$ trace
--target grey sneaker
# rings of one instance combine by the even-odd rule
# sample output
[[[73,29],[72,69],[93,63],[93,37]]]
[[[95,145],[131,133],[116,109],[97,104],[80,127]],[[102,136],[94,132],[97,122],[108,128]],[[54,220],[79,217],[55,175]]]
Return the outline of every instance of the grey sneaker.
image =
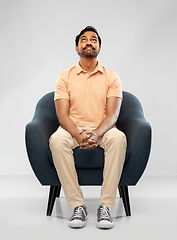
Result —
[[[114,227],[114,223],[111,217],[110,210],[109,208],[104,205],[100,205],[97,211],[97,227],[100,228],[112,228]]]
[[[85,205],[81,206],[79,206],[75,208],[74,207],[74,211],[72,217],[71,216],[69,223],[68,221],[68,226],[72,228],[80,228],[85,226],[86,225],[86,221],[88,218],[88,214],[87,209]]]

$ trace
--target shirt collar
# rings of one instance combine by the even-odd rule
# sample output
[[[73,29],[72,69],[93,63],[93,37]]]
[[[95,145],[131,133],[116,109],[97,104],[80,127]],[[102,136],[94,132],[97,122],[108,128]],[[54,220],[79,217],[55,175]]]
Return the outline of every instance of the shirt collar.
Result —
[[[99,71],[102,73],[103,73],[103,69],[102,65],[98,62],[98,64],[94,71],[91,73],[95,73]],[[81,73],[82,72],[86,72],[86,71],[82,69],[78,61],[78,64],[76,66],[76,70],[77,74]]]

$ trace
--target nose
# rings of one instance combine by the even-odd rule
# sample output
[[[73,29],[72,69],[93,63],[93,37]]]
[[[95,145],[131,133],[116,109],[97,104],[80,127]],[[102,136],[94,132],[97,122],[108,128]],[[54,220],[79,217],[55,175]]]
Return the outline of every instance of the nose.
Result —
[[[90,43],[92,43],[91,39],[87,38],[85,43],[87,44],[85,45],[93,45]]]
[[[87,42],[86,47],[92,47],[92,44],[88,44]]]

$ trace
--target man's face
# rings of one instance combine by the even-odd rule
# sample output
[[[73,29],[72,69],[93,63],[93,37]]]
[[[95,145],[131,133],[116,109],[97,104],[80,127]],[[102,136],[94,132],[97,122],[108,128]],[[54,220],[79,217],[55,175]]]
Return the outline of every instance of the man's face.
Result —
[[[76,50],[80,57],[87,58],[96,58],[99,53],[99,52],[101,48],[99,45],[99,42],[98,37],[96,33],[91,31],[87,31],[82,35],[81,36],[78,43],[78,48],[76,45]]]

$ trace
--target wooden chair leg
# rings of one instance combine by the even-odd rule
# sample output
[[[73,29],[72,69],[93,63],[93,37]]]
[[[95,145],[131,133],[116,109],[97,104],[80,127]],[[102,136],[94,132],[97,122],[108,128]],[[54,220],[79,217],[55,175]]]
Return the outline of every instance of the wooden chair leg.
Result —
[[[126,211],[126,216],[131,216],[130,203],[129,199],[128,186],[120,186],[118,187],[120,195],[120,196],[122,199],[124,205],[125,213]]]
[[[49,198],[48,199],[47,214],[45,215],[50,216],[51,216],[52,212],[56,197],[59,197],[61,188],[61,186],[50,186]]]

